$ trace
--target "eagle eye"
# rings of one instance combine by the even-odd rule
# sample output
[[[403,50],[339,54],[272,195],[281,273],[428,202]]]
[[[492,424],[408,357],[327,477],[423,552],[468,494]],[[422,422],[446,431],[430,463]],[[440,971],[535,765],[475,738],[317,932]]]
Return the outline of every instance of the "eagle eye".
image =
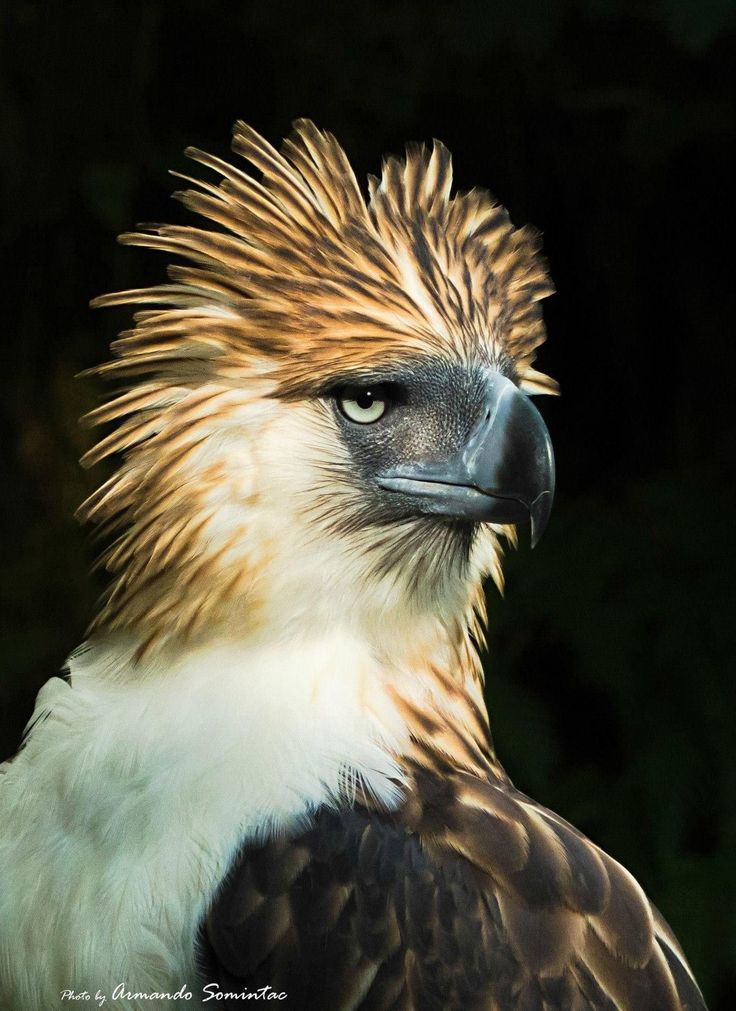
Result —
[[[350,385],[340,388],[335,395],[337,404],[342,414],[350,421],[360,424],[371,424],[383,417],[393,399],[385,383],[371,386],[364,386]]]

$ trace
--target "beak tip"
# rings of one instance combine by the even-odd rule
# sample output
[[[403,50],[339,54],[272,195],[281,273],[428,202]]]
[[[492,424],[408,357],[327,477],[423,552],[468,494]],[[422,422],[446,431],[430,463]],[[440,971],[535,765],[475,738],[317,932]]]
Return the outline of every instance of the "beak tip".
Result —
[[[531,545],[532,549],[537,546],[547,525],[551,513],[553,494],[551,490],[546,490],[539,495],[532,504],[530,508],[531,536]]]

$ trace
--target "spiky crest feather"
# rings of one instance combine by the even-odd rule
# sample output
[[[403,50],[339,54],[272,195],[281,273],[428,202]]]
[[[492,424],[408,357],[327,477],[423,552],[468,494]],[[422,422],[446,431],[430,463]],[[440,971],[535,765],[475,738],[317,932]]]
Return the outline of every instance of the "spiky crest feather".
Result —
[[[144,304],[130,329],[111,345],[116,358],[91,372],[122,381],[124,391],[86,417],[89,424],[113,422],[118,426],[84,457],[85,466],[121,452],[126,462],[81,508],[78,515],[120,535],[101,560],[115,580],[96,625],[112,628],[152,626],[151,638],[196,630],[235,593],[246,590],[254,565],[237,548],[244,527],[235,525],[227,542],[211,536],[230,476],[216,460],[199,469],[192,489],[191,464],[213,431],[258,424],[258,397],[269,395],[296,401],[317,394],[339,376],[423,354],[473,358],[509,368],[527,390],[553,392],[554,382],[531,368],[535,348],[545,339],[539,301],[552,291],[533,230],[512,228],[507,212],[481,189],[451,197],[452,157],[442,144],[408,146],[405,160],[385,159],[381,180],[369,179],[370,201],[365,202],[346,156],[334,137],[302,119],[280,153],[244,122],[235,125],[233,149],[264,175],[261,182],[223,160],[191,147],[186,154],[221,177],[219,184],[182,177],[196,186],[177,195],[184,205],[222,229],[167,225],[123,235],[120,241],[179,255],[184,262],[169,267],[170,283],[102,296],[92,305]],[[189,592],[197,579],[209,585],[206,596]],[[500,581],[500,565],[493,561],[493,576]]]
[[[554,391],[555,384],[531,368],[534,351],[546,336],[538,303],[553,290],[538,251],[538,236],[531,228],[514,229],[505,210],[483,189],[450,197],[452,170],[450,152],[436,140],[430,153],[424,146],[410,145],[405,160],[385,159],[381,181],[371,180],[369,203],[363,199],[350,164],[334,137],[302,119],[280,153],[245,123],[235,124],[233,149],[263,173],[262,183],[218,158],[189,147],[188,156],[222,176],[219,185],[182,176],[199,187],[176,194],[187,207],[227,231],[165,225],[121,236],[122,242],[177,254],[191,263],[169,267],[171,283],[102,296],[93,305],[146,304],[158,307],[136,314],[136,330],[124,332],[113,347],[117,359],[94,371],[126,377],[155,372],[176,376],[190,372],[230,381],[251,370],[254,358],[267,360],[283,393],[298,395],[315,389],[341,371],[359,369],[369,363],[424,352],[467,354],[469,350],[512,363],[521,383],[531,390]]]

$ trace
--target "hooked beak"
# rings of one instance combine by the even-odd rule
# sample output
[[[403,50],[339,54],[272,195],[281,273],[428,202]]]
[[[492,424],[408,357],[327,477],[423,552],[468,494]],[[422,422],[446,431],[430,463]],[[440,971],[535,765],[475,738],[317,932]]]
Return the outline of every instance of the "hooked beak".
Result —
[[[531,547],[537,544],[548,522],[553,499],[555,482],[555,462],[549,433],[538,410],[513,382],[499,373],[489,373],[483,414],[457,456],[440,462],[422,463],[393,471],[378,478],[380,485],[387,490],[412,497],[421,512],[474,522],[511,523],[531,521]]]

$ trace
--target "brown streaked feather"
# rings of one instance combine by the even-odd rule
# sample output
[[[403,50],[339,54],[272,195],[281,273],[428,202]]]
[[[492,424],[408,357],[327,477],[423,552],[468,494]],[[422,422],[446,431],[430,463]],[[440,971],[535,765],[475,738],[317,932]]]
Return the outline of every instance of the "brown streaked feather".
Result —
[[[247,845],[237,859],[207,917],[201,970],[203,978],[233,992],[269,985],[288,994],[287,1006],[294,1009],[444,1011],[519,1011],[705,1011],[703,1000],[685,962],[663,928],[657,928],[648,901],[628,873],[563,820],[517,792],[497,764],[463,773],[434,750],[435,719],[428,717],[417,728],[417,751],[404,761],[411,780],[403,805],[393,814],[378,810],[366,799],[350,809],[318,811],[312,826],[296,836]]]
[[[332,1011],[466,1011],[470,1009],[507,1011],[706,1011],[702,996],[672,933],[629,873],[563,819],[515,790],[490,746],[487,721],[459,680],[438,671],[427,671],[433,690],[421,705],[396,697],[412,733],[412,749],[399,759],[408,783],[398,809],[387,812],[362,795],[352,807],[319,810],[307,830],[246,846],[238,856],[204,923],[203,978],[233,992],[269,985],[288,994],[288,1006],[296,1011],[328,1008]]]
[[[386,368],[410,356],[427,354],[469,358],[503,366],[526,387],[551,392],[555,384],[532,369],[534,349],[545,337],[537,301],[552,290],[534,233],[514,229],[505,211],[483,190],[452,196],[452,162],[442,144],[408,146],[405,159],[387,158],[380,183],[370,185],[370,198],[365,200],[346,155],[332,135],[301,119],[279,152],[245,123],[234,128],[233,150],[263,174],[259,181],[238,167],[195,148],[186,150],[191,159],[219,177],[219,181],[183,177],[188,186],[178,197],[205,222],[203,226],[157,225],[121,236],[121,241],[175,255],[167,283],[102,296],[93,305],[137,307],[133,327],[112,343],[113,360],[90,371],[123,385],[114,398],[88,415],[86,424],[115,423],[117,427],[84,456],[85,466],[121,454],[123,468],[80,508],[78,515],[121,534],[103,561],[115,581],[94,627],[143,627],[144,636],[165,639],[172,628],[152,628],[145,615],[171,615],[176,585],[184,585],[197,550],[211,560],[215,554],[205,535],[187,548],[178,542],[194,528],[181,523],[183,512],[201,510],[218,482],[212,477],[192,483],[191,466],[207,433],[208,397],[218,419],[228,424],[227,390],[252,391],[268,376],[269,394],[294,399],[313,396],[341,374],[359,375],[379,363]],[[476,623],[451,635],[462,669],[478,666],[471,640],[482,635]],[[242,558],[238,576],[234,568],[219,573],[218,586],[244,586]],[[200,596],[204,614],[223,598],[209,588]],[[230,557],[237,545],[218,545],[218,558]],[[196,627],[191,615],[176,622],[177,629]],[[494,557],[492,577],[501,585],[500,562]],[[145,556],[146,564],[132,564],[137,555]]]
[[[114,371],[125,374],[125,361],[134,349],[151,352],[145,361],[152,371],[169,370],[173,346],[158,341],[162,324],[186,354],[201,357],[199,342],[192,346],[193,330],[223,330],[223,320],[206,311],[212,299],[231,310],[230,341],[219,349],[231,370],[256,342],[257,353],[275,355],[283,390],[301,388],[307,379],[300,360],[308,358],[318,382],[347,356],[360,366],[369,358],[418,352],[423,341],[461,355],[469,340],[495,361],[500,354],[513,361],[523,382],[535,348],[544,338],[543,323],[533,304],[552,290],[543,264],[537,256],[537,235],[526,229],[514,230],[505,212],[483,190],[450,197],[452,170],[449,152],[436,141],[431,150],[411,144],[404,159],[386,158],[380,185],[372,186],[369,204],[364,200],[348,160],[333,136],[301,119],[280,153],[246,124],[236,123],[233,148],[264,174],[262,184],[226,162],[193,148],[187,154],[222,177],[219,184],[184,177],[196,187],[179,195],[189,208],[222,228],[221,232],[186,226],[163,226],[122,236],[121,241],[176,254],[198,265],[195,274],[173,270],[185,282],[107,296],[94,303],[108,305],[135,302],[164,305],[164,319],[139,318],[135,343],[115,346],[124,363]],[[199,326],[181,310],[193,303],[202,309]],[[413,266],[407,286],[407,263]]]

